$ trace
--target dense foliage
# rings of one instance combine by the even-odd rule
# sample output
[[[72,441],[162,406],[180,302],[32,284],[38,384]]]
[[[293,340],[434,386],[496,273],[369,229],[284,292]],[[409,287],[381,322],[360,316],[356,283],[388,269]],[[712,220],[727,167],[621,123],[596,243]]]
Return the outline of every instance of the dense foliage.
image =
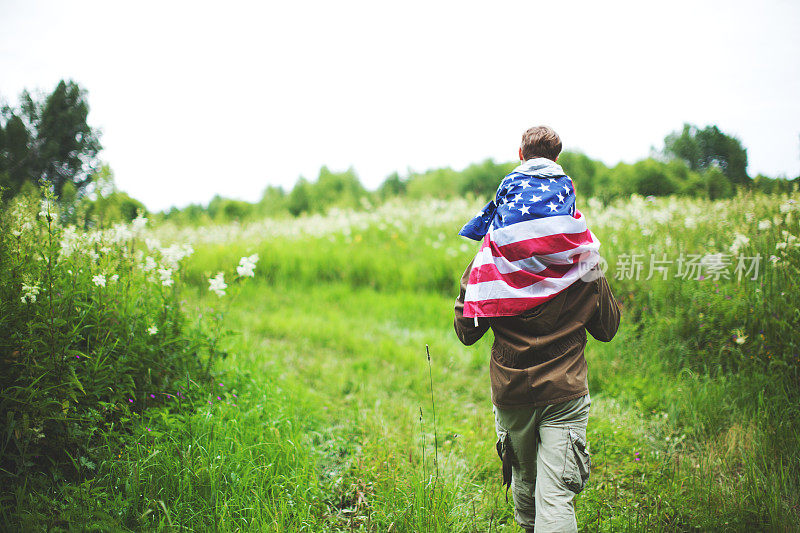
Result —
[[[137,219],[132,226],[119,225],[107,230],[81,234],[58,223],[58,207],[51,198],[39,203],[24,195],[2,212],[0,239],[0,322],[3,371],[0,375],[0,434],[5,436],[2,449],[3,471],[19,478],[32,470],[55,468],[75,474],[94,467],[93,451],[105,429],[149,405],[168,403],[177,391],[177,380],[185,380],[186,374],[197,366],[197,346],[186,337],[186,325],[176,301],[173,278],[187,250],[179,248],[157,251],[147,260],[156,262],[148,270],[138,238],[144,219]]]
[[[43,179],[49,182],[57,198],[82,191],[91,181],[91,175],[98,165],[97,155],[101,148],[99,132],[87,124],[89,109],[86,91],[75,82],[61,80],[51,94],[37,99],[27,91],[22,92],[19,108],[4,107],[0,113],[0,185],[15,193],[20,191],[27,185],[38,186]]]
[[[207,380],[217,351],[215,345],[220,329],[210,332],[184,313],[178,297],[183,265],[193,250],[189,245],[160,246],[157,241],[143,236],[147,220],[139,215],[132,223],[85,231],[59,222],[63,216],[50,188],[45,187],[44,198],[24,193],[0,209],[0,376],[0,501],[5,509],[21,504],[16,491],[21,487],[93,478],[102,463],[114,459],[111,450],[121,450],[141,425],[141,413],[155,409],[174,414],[193,401],[186,395]]]

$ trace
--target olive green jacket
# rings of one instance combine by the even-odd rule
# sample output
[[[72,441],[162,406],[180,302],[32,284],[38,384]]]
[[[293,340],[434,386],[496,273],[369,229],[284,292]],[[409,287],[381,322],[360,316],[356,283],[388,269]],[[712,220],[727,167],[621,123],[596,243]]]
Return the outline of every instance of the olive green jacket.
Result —
[[[620,322],[620,308],[604,275],[595,267],[596,280],[588,281],[579,280],[551,299],[517,316],[480,318],[476,326],[473,318],[463,317],[464,296],[471,266],[471,262],[462,276],[460,293],[455,303],[455,316],[454,325],[457,336],[464,345],[476,343],[491,328],[495,337],[491,352],[490,375],[493,404],[502,408],[555,404],[588,394],[587,366],[583,351],[587,341],[586,330],[596,339],[605,342],[610,341],[616,333]]]

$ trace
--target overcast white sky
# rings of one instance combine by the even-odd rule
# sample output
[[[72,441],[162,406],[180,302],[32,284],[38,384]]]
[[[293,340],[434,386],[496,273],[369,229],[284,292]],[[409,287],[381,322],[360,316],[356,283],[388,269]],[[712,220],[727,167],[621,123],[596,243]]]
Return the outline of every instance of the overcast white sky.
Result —
[[[0,0],[0,95],[14,105],[22,88],[52,90],[60,78],[72,78],[89,91],[90,123],[102,129],[103,157],[112,166],[119,187],[155,210],[209,200],[215,194],[255,201],[268,183],[290,188],[300,175],[315,179],[321,164],[338,171],[352,165],[368,187],[375,188],[391,171],[421,170],[441,166],[460,168],[488,157],[503,161],[514,159],[522,131],[533,124],[550,124],[560,133],[566,148],[581,150],[610,164],[647,157],[651,145],[660,148],[665,135],[688,121],[702,126],[712,123],[739,137],[748,150],[750,174],[800,175],[800,1],[680,1],[660,2],[418,1],[146,2]]]

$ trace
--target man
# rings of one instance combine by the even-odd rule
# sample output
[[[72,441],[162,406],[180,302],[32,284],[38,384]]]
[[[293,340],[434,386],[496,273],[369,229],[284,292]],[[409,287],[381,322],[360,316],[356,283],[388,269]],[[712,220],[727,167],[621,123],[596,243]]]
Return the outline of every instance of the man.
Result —
[[[542,125],[524,133],[519,156],[524,163],[503,179],[495,199],[461,230],[462,235],[485,242],[462,276],[460,294],[456,301],[454,327],[461,342],[471,346],[491,328],[495,337],[490,360],[490,380],[498,440],[497,448],[503,463],[504,483],[511,485],[516,521],[529,532],[577,532],[573,499],[589,478],[590,460],[585,439],[590,402],[584,351],[587,331],[597,340],[609,342],[619,327],[620,309],[601,270],[597,250],[599,243],[586,226],[585,218],[574,207],[574,187],[556,162],[562,143],[553,130]],[[542,209],[548,200],[557,209]]]
[[[461,279],[461,291],[455,305],[455,330],[462,344],[472,345],[491,328],[495,336],[490,361],[490,379],[498,439],[498,450],[503,460],[504,479],[511,465],[511,486],[516,520],[526,531],[545,532],[577,532],[573,498],[583,487],[589,475],[590,460],[586,445],[586,431],[590,402],[587,378],[587,365],[584,355],[587,331],[597,340],[608,342],[614,337],[619,325],[620,310],[606,279],[596,266],[593,271],[597,277],[590,281],[578,281],[552,299],[517,316],[481,319],[476,327],[473,319],[462,316],[468,276],[472,267],[471,262]]]

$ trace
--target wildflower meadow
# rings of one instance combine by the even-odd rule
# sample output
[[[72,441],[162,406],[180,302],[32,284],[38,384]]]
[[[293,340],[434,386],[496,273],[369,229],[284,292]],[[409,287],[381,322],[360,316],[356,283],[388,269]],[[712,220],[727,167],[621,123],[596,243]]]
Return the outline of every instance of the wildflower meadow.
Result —
[[[325,213],[199,226],[138,218],[104,228],[76,229],[49,195],[18,195],[0,214],[0,353],[5,371],[0,376],[0,519],[9,529],[61,531],[520,531],[501,485],[490,402],[487,366],[490,338],[465,349],[452,332],[452,311],[458,278],[478,248],[456,233],[486,199],[469,195],[448,200],[399,198]],[[587,438],[593,467],[586,489],[575,498],[579,525],[586,531],[800,531],[800,343],[797,280],[800,273],[800,192],[771,194],[744,190],[727,199],[628,196],[608,202],[580,197],[579,205],[601,243],[605,274],[623,308],[621,332],[609,345],[590,341],[587,350],[592,407]]]

